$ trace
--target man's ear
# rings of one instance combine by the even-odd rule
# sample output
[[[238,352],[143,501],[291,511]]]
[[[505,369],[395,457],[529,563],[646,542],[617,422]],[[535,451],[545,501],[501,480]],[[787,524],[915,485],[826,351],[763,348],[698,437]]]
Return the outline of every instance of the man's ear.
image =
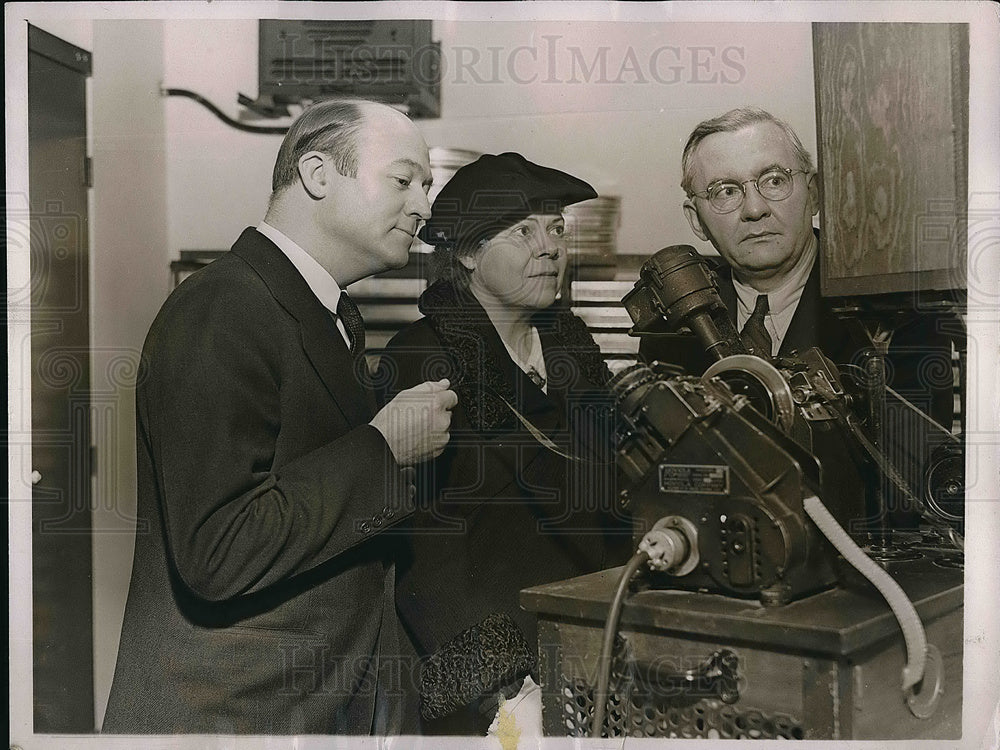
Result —
[[[312,198],[319,199],[325,197],[331,188],[330,177],[330,165],[325,155],[318,151],[310,151],[300,157],[297,164],[299,176],[305,190]]]
[[[808,175],[808,180],[807,185],[809,205],[811,211],[811,215],[816,216],[820,209],[819,180],[818,173],[814,172]]]
[[[707,242],[709,239],[708,235],[704,229],[700,220],[696,207],[691,199],[686,199],[683,205],[684,212],[690,226],[695,235],[700,239]]]

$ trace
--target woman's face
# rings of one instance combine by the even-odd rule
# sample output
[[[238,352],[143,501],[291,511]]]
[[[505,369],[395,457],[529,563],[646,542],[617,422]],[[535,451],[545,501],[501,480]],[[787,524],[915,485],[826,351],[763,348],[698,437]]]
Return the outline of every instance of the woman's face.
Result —
[[[532,214],[491,238],[472,256],[461,260],[471,272],[470,289],[485,303],[513,308],[544,309],[553,303],[561,286],[566,264],[565,222],[561,214]]]

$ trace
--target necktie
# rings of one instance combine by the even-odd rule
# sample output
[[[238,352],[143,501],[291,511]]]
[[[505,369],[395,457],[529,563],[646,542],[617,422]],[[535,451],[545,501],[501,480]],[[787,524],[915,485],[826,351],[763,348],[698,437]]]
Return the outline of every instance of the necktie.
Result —
[[[356,305],[347,293],[342,292],[338,303],[337,314],[343,323],[351,343],[350,348],[351,354],[356,358],[365,352],[365,340],[364,321]]]
[[[767,359],[771,358],[772,346],[772,341],[764,325],[764,321],[769,309],[767,295],[758,295],[753,312],[745,324],[740,334],[741,341],[751,354]]]

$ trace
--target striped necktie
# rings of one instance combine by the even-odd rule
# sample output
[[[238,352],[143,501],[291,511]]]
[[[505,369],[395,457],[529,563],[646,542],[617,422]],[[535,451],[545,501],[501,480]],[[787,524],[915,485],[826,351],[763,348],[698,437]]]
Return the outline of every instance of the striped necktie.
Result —
[[[750,353],[762,358],[771,359],[772,341],[764,325],[764,321],[769,309],[767,294],[757,296],[754,310],[744,326],[740,334],[741,341]]]

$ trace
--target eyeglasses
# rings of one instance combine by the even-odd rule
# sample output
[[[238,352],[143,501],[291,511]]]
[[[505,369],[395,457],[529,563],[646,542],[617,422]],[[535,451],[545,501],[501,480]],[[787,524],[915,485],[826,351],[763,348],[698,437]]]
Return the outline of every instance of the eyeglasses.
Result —
[[[789,197],[794,189],[794,175],[799,173],[806,174],[806,170],[794,170],[781,167],[770,167],[756,178],[740,182],[733,179],[719,180],[708,185],[705,191],[700,193],[692,192],[690,196],[707,198],[709,204],[716,213],[722,214],[731,213],[741,206],[746,194],[746,183],[753,183],[759,194],[768,201],[780,201]]]

